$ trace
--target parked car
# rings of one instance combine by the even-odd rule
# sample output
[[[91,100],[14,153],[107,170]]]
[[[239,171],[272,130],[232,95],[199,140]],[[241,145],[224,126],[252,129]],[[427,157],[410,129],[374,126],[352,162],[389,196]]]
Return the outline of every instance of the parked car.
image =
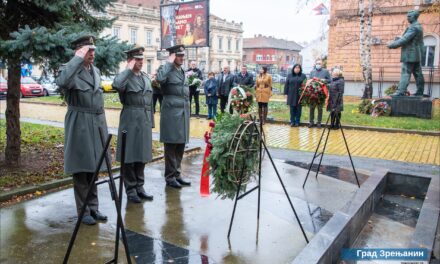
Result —
[[[101,85],[104,92],[117,92],[112,88],[112,84],[113,82],[114,76],[101,76]]]
[[[55,94],[59,94],[58,87],[54,81],[48,78],[43,78],[38,82],[42,85],[44,92],[44,96],[55,95]]]
[[[0,77],[0,98],[5,98],[7,94],[7,80],[5,79],[1,76]]]
[[[21,80],[21,90],[20,94],[22,98],[29,96],[44,96],[44,91],[43,87],[30,77],[22,77]]]
[[[272,77],[273,82],[276,82],[285,83],[286,79],[286,77],[284,77],[278,74],[273,74]]]

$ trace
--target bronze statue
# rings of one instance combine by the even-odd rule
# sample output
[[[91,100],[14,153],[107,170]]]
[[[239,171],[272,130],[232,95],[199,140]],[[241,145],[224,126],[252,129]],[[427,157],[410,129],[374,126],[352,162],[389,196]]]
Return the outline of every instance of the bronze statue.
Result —
[[[421,57],[424,49],[423,36],[423,28],[417,20],[420,13],[416,10],[410,10],[407,15],[407,19],[410,24],[402,36],[389,44],[388,43],[388,48],[394,49],[402,46],[401,53],[401,60],[402,64],[400,81],[398,86],[398,90],[392,95],[399,96],[405,95],[412,74],[414,75],[416,82],[417,89],[416,96],[422,96],[424,92],[424,79],[421,66]]]

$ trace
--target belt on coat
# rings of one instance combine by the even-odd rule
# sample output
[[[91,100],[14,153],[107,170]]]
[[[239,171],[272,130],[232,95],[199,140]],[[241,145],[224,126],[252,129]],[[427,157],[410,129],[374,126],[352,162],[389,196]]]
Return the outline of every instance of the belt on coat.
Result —
[[[93,114],[102,114],[104,113],[104,109],[102,107],[97,109],[89,108],[87,107],[71,106],[69,104],[68,109],[69,110],[79,112]]]
[[[123,105],[123,109],[137,109],[148,110],[149,106],[145,105],[147,106],[139,105]]]

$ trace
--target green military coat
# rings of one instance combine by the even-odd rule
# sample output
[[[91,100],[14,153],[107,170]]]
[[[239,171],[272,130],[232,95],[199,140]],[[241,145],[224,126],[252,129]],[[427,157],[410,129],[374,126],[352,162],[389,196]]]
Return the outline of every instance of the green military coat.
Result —
[[[120,115],[120,120],[118,132],[117,153],[116,159],[121,162],[121,155],[122,131],[127,131],[126,144],[125,163],[141,162],[145,163],[152,160],[152,129],[154,126],[154,116],[152,107],[153,93],[151,82],[145,73],[138,76],[135,75],[132,70],[127,69],[115,77],[112,87],[118,91],[123,108]]]
[[[161,107],[160,132],[160,141],[164,143],[184,144],[189,142],[189,124],[190,120],[189,89],[185,81],[185,75],[183,69],[178,70],[173,63],[168,62],[158,68],[156,79],[160,82],[163,95],[163,99]]]
[[[93,76],[83,65],[83,59],[79,57],[75,56],[65,65],[56,81],[57,85],[63,90],[68,107],[64,123],[65,128],[64,157],[64,169],[66,174],[71,174],[81,172],[94,172],[100,157],[103,148],[98,128],[102,128],[106,141],[108,134],[104,109],[103,92],[100,84],[101,82],[99,70],[92,65],[92,70]],[[106,167],[104,162],[100,170],[104,170]]]

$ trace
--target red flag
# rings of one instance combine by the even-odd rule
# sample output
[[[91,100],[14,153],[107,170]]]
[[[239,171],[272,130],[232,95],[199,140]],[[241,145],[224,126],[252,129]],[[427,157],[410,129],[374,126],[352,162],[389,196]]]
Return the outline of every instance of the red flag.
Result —
[[[215,124],[212,120],[209,124],[210,128],[210,130],[205,132],[205,133],[204,137],[207,144],[203,160],[203,164],[201,174],[200,189],[200,193],[202,197],[204,197],[209,196],[210,192],[209,191],[209,183],[210,167],[209,163],[207,159],[209,156],[213,146],[212,145],[210,141],[211,137],[211,135],[215,126]]]

